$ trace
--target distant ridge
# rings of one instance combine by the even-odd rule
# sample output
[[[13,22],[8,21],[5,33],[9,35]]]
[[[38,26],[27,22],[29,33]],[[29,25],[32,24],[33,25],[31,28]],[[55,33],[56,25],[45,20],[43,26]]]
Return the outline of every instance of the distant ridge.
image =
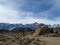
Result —
[[[39,23],[35,22],[36,23],[28,24],[23,25],[25,24],[14,24],[4,23],[0,23],[0,29],[11,30],[15,29],[16,28],[24,28],[22,27],[34,29],[38,26],[36,25],[39,25]],[[52,28],[59,27],[60,29],[60,24],[55,24],[53,25],[46,25],[50,28]],[[40,22],[40,24],[41,24],[41,23]]]
[[[4,23],[0,23],[0,29],[11,30],[13,30],[15,28],[24,28],[22,27],[29,28],[33,29],[39,24],[35,22],[36,23],[30,24],[24,24],[26,25],[20,24],[14,24]]]

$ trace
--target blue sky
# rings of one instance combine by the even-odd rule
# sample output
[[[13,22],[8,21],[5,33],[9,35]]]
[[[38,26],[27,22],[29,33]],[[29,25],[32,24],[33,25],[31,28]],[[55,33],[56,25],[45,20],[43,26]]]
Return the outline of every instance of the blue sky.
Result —
[[[23,23],[24,24],[29,23],[27,24],[37,22],[39,23],[52,24],[60,24],[60,0],[0,0],[0,23]]]

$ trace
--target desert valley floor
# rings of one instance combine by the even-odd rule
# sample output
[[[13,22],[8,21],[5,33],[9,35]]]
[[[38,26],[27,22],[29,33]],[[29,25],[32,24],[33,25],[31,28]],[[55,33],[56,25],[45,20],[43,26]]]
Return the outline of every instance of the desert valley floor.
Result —
[[[0,45],[60,45],[60,37],[50,37],[42,36],[34,37],[33,39],[33,37],[29,35],[22,37],[24,36],[20,36],[20,34],[13,33],[9,34],[10,33],[6,33],[4,34],[0,34]]]

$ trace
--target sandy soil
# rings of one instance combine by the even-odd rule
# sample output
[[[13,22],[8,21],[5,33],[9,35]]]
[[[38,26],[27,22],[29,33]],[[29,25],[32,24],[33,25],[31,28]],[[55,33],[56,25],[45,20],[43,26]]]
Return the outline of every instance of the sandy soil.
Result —
[[[40,37],[41,40],[45,40],[46,41],[46,45],[60,45],[60,37]]]
[[[43,37],[44,36],[34,37],[35,39],[32,39],[32,36],[27,36],[23,38],[24,37],[20,38],[21,36],[17,35],[17,34],[0,34],[0,45],[24,45],[24,44],[27,43],[27,45],[38,45],[39,44],[39,45],[60,45],[60,37]],[[26,38],[29,37],[30,39]],[[21,44],[21,43],[24,43],[24,44]],[[40,42],[41,40],[42,42]],[[33,44],[35,42],[35,44]],[[35,40],[35,39],[37,39]],[[26,42],[24,43],[24,42]],[[25,39],[24,39],[25,38]]]

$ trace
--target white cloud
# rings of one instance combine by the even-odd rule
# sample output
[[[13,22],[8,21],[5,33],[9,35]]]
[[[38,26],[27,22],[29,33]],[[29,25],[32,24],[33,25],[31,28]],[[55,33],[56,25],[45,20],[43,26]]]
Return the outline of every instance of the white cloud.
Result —
[[[39,18],[39,19],[31,17],[27,17],[23,19],[20,21],[20,22],[24,24],[28,24],[36,22],[40,23],[49,24],[53,24],[51,25],[56,24],[60,24],[60,21],[58,20],[54,20],[54,21],[46,19]]]
[[[23,23],[24,24],[29,23],[27,24],[36,22],[40,23],[51,24],[58,24],[59,20],[57,21],[52,21],[45,19],[39,18],[35,18],[31,15],[36,15],[31,12],[20,12],[22,11],[18,12],[17,10],[12,10],[0,5],[0,22],[9,23]],[[42,15],[46,14],[45,15],[48,13],[43,13],[45,14],[41,13],[41,15],[44,14]],[[25,18],[22,16],[27,16]]]
[[[38,14],[35,15],[39,15],[45,18],[41,19],[43,18],[38,18],[34,17],[35,14],[31,12],[23,12],[19,10],[14,10],[13,7],[18,7],[19,5],[14,2],[13,2],[9,4],[8,5],[9,1],[8,3],[5,3],[9,6],[3,5],[1,3],[0,8],[0,22],[7,23],[23,23],[24,24],[29,23],[27,24],[36,22],[40,23],[51,24],[60,24],[60,19],[54,21],[50,20],[47,19],[49,15],[49,13],[50,9],[49,11],[41,12]],[[60,2],[59,4],[59,0],[58,1],[56,0],[56,4],[54,5],[59,6]],[[1,1],[3,1],[4,3],[4,0],[0,0]],[[21,3],[21,5],[22,5],[22,4]],[[11,5],[12,5],[12,6],[11,7]],[[15,6],[16,5],[18,6]],[[11,8],[8,8],[9,7]],[[6,0],[5,1],[6,2]]]
[[[0,23],[3,23],[1,22],[6,23],[20,23],[20,22],[24,23],[25,19],[27,23],[27,20],[26,20],[24,16],[28,17],[32,15],[32,12],[27,12],[29,13],[20,11],[10,9],[4,6],[0,5]]]
[[[18,19],[18,11],[12,10],[5,7],[1,5],[0,6],[0,21],[1,19],[0,23],[3,19],[3,22],[6,21]]]

